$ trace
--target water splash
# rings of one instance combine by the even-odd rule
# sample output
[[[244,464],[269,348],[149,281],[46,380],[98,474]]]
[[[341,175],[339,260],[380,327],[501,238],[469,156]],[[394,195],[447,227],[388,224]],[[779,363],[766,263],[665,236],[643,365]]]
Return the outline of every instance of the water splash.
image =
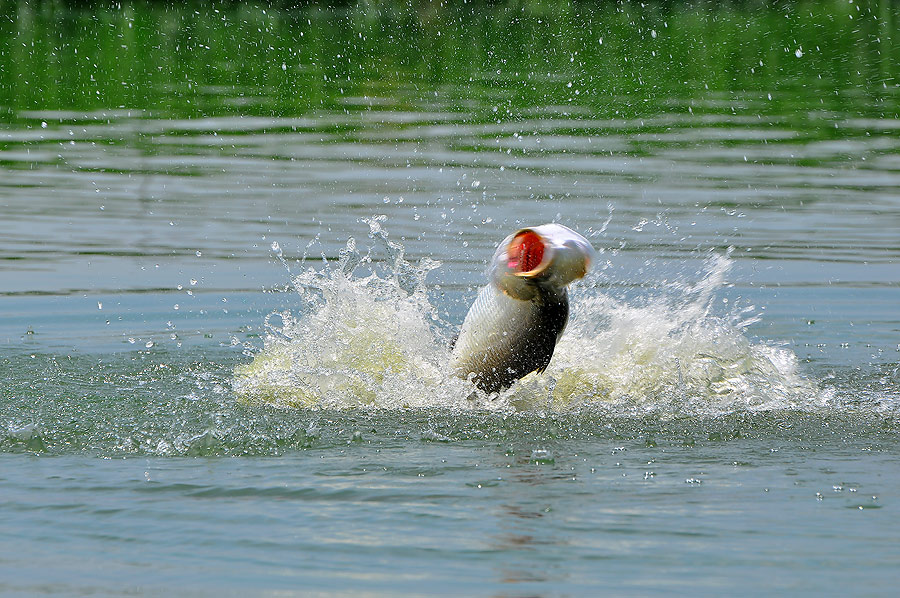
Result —
[[[727,256],[716,255],[706,261],[703,278],[695,284],[671,283],[663,293],[639,305],[617,300],[591,288],[575,294],[572,319],[545,374],[523,379],[508,399],[520,409],[542,408],[567,411],[580,406],[599,404],[615,412],[656,413],[664,415],[712,415],[740,410],[801,409],[824,407],[831,397],[801,375],[797,357],[788,349],[750,340],[744,329],[759,319],[750,308],[722,316],[712,314],[712,305],[733,263]]]
[[[375,246],[361,255],[353,238],[340,253],[338,263],[318,270],[308,267],[291,281],[305,305],[300,310],[272,313],[267,319],[264,346],[251,363],[235,369],[234,389],[243,400],[286,407],[343,408],[364,405],[392,409],[408,407],[566,412],[587,407],[622,413],[677,415],[707,414],[776,409],[813,409],[827,405],[830,396],[800,374],[797,357],[788,349],[750,340],[744,330],[757,319],[745,310],[722,316],[711,313],[714,299],[724,285],[732,262],[727,255],[710,257],[698,282],[671,282],[659,296],[646,298],[638,305],[609,297],[598,283],[582,285],[574,292],[572,319],[545,374],[531,374],[498,397],[486,397],[469,382],[454,377],[446,368],[451,350],[436,310],[427,299],[425,277],[441,264],[426,257],[414,265],[405,259],[403,245],[390,239],[383,226],[383,216],[367,220]],[[387,253],[380,272],[372,252],[377,249]]]
[[[425,280],[428,272],[440,266],[439,262],[426,257],[413,264],[404,259],[404,246],[391,240],[381,226],[383,216],[366,220],[370,227],[370,236],[388,256],[385,272],[380,272],[371,255],[372,249],[365,255],[360,254],[352,237],[341,252],[336,269],[328,264],[321,271],[310,267],[292,279],[292,284],[306,305],[301,318],[289,310],[271,314],[267,319],[263,349],[250,364],[237,368],[234,388],[243,399],[295,407],[341,407],[368,405],[389,408],[451,406],[464,401],[470,390],[466,381],[447,377],[446,372],[450,352],[447,341],[440,332],[439,318],[427,298]],[[360,266],[369,271],[366,276],[353,275]]]

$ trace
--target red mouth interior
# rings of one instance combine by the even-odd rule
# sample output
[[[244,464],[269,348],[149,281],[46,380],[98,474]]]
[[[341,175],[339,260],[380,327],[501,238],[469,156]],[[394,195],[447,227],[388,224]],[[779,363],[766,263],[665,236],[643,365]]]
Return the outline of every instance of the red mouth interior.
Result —
[[[543,242],[540,236],[532,231],[524,231],[516,236],[509,245],[508,250],[508,267],[517,272],[528,272],[538,267],[542,261],[545,247]]]

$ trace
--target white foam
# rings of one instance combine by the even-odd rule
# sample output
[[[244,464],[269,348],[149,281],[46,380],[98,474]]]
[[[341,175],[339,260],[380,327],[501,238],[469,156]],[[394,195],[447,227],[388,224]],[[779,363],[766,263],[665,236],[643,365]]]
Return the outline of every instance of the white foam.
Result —
[[[351,238],[337,266],[317,271],[310,268],[292,280],[305,305],[301,316],[289,311],[269,315],[263,347],[252,362],[235,370],[234,388],[241,398],[287,407],[316,408],[349,408],[364,405],[387,409],[430,408],[568,411],[589,406],[621,412],[680,414],[711,414],[735,411],[820,407],[829,397],[801,375],[796,357],[789,349],[751,340],[744,331],[756,318],[740,312],[724,316],[711,315],[712,302],[723,285],[731,264],[726,256],[716,256],[707,261],[705,274],[694,285],[679,281],[638,305],[610,297],[600,288],[583,285],[574,295],[572,319],[545,374],[528,376],[498,397],[485,397],[469,382],[454,377],[448,370],[449,342],[440,334],[436,312],[426,297],[425,274],[439,264],[427,259],[414,266],[403,259],[403,246],[388,239],[378,218],[370,220],[371,234],[389,252],[389,272],[354,276],[358,264],[371,265],[370,254],[360,256]]]

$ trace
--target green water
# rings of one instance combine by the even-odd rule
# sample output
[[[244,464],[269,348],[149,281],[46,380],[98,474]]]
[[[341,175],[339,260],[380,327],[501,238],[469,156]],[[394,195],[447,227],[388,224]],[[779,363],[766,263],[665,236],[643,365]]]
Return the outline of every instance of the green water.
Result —
[[[132,110],[160,117],[257,116],[297,116],[317,110],[369,111],[374,107],[425,109],[429,90],[441,90],[430,105],[438,112],[474,111],[476,121],[515,122],[536,111],[560,111],[571,105],[573,115],[603,118],[650,116],[664,112],[706,114],[752,113],[753,117],[787,119],[797,128],[811,120],[810,109],[877,118],[896,117],[896,72],[900,51],[895,45],[897,10],[891,2],[808,2],[765,10],[758,7],[615,4],[589,5],[560,3],[496,6],[408,7],[403,3],[375,3],[371,9],[312,8],[288,10],[241,4],[210,10],[180,9],[157,4],[125,3],[119,10],[68,10],[55,3],[5,2],[0,52],[4,65],[0,95],[9,121],[22,123],[27,110],[102,111]],[[352,124],[324,128],[336,134],[352,132]],[[817,133],[841,138],[841,129]]]
[[[891,596],[897,586],[900,398],[900,8],[895,2],[697,3],[370,3],[354,7],[129,3],[109,5],[0,1],[0,588],[2,595],[369,595],[373,596],[810,595]],[[600,252],[592,274],[573,289],[573,318],[545,377],[528,380],[490,401],[444,371],[447,347],[477,291],[496,243],[517,227],[556,220],[586,235]]]

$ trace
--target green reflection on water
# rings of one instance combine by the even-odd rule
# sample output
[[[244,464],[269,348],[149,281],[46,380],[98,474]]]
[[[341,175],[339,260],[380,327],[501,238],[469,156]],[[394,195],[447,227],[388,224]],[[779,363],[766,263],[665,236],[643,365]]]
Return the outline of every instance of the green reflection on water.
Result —
[[[442,7],[429,3],[373,2],[358,7],[285,9],[236,3],[210,7],[136,3],[71,8],[58,3],[0,2],[0,102],[10,119],[21,110],[91,111],[117,109],[150,110],[157,116],[294,115],[320,109],[427,108],[429,96],[440,111],[474,111],[480,120],[510,120],[533,110],[608,118],[641,116],[660,112],[727,113],[745,111],[755,116],[788,115],[801,120],[812,109],[896,119],[899,52],[897,44],[898,8],[895,3],[834,1],[765,6],[756,4],[605,3],[600,6],[563,3],[513,2],[499,5]]]

